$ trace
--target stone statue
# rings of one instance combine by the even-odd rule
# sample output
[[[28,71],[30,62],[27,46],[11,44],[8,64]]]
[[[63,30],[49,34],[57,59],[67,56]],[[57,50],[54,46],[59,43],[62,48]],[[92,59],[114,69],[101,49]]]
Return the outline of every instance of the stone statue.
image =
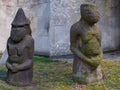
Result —
[[[7,82],[12,85],[20,86],[24,86],[28,85],[32,82],[33,72],[33,63],[34,47],[34,41],[31,35],[31,31],[30,27],[29,23],[30,24],[23,11],[22,8],[20,8],[17,13],[15,18],[12,23],[11,34],[7,42],[8,58],[6,64],[7,69],[8,67],[7,78]]]
[[[80,21],[79,21],[73,25],[72,26],[70,32],[70,41],[71,45],[70,46],[71,50],[74,55],[73,72],[73,80],[81,84],[88,84],[93,82],[100,81],[102,80],[102,76],[101,67],[100,65],[102,60],[101,40],[101,34],[97,26],[95,25],[98,21],[100,17],[98,11],[96,10],[96,6],[93,4],[82,4],[80,8],[81,8],[81,17]]]

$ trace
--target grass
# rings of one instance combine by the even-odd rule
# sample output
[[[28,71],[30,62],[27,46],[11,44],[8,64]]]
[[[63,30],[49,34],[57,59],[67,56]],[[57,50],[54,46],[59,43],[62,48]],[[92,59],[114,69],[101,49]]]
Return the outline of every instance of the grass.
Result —
[[[68,63],[63,61],[53,60],[47,58],[35,56],[34,59],[34,73],[33,84],[31,86],[23,87],[17,87],[8,85],[5,81],[6,79],[6,74],[7,70],[6,67],[1,66],[0,69],[0,90],[120,90],[120,60],[116,61],[103,61],[102,65],[102,69],[104,76],[105,79],[103,83],[101,84],[94,84],[96,83],[89,85],[80,85],[76,83],[73,82],[71,76],[72,78],[72,64]]]

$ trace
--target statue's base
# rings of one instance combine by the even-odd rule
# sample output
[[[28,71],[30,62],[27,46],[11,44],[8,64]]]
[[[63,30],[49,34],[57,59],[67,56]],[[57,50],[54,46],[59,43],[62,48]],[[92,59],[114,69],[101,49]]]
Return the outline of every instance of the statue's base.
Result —
[[[96,82],[98,82],[102,81],[103,77],[102,75],[101,66],[99,65],[95,70],[91,70],[91,68],[86,64],[79,60],[80,59],[75,58],[74,60],[73,69],[73,81],[78,83],[81,84],[88,84]]]
[[[14,86],[27,86],[31,85],[32,81],[33,74],[32,69],[28,70],[22,71],[15,73],[14,73],[9,70],[8,69],[7,78],[7,83]]]

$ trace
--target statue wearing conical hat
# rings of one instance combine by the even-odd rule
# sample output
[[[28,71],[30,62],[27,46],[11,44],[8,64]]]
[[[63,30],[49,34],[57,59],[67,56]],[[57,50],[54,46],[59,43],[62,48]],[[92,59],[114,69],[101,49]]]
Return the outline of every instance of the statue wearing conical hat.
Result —
[[[70,34],[70,41],[71,45],[70,46],[71,50],[74,55],[73,70],[73,80],[81,84],[88,84],[93,82],[97,82],[102,80],[101,64],[102,60],[101,42],[101,34],[96,24],[99,20],[100,17],[95,5],[93,4],[82,4],[81,7],[81,19],[71,27]]]
[[[24,86],[28,85],[32,82],[33,74],[33,63],[34,47],[34,41],[31,35],[31,31],[30,27],[29,23],[30,24],[23,11],[22,8],[20,8],[17,13],[14,20],[13,20],[12,24],[11,33],[9,38],[7,42],[8,58],[6,64],[7,70],[8,68],[7,77],[7,82],[10,84],[18,86]]]

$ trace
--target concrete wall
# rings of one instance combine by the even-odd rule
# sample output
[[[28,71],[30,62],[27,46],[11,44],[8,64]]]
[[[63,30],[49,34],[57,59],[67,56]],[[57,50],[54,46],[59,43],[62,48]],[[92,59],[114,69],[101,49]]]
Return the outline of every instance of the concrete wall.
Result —
[[[120,9],[120,0],[102,0],[101,4],[99,0],[98,2],[100,3],[97,3],[98,8],[101,14],[101,19],[99,23],[99,26],[102,33],[102,46],[103,50],[118,49],[120,45],[120,32],[119,28],[120,30],[120,25],[119,21],[120,19],[120,15],[118,11],[120,10],[119,7]]]
[[[51,45],[50,51],[51,55],[64,55],[70,53],[71,53],[69,48],[70,44],[70,40],[69,42],[70,37],[69,34],[71,33],[69,33],[71,25],[77,21],[79,20],[80,16],[79,12],[80,4],[81,4],[85,1],[83,0],[51,0],[51,12],[50,16],[51,14],[50,27],[50,47]]]
[[[50,36],[50,40],[51,50],[50,50],[52,55],[59,55],[66,54],[70,53],[69,46],[70,45],[69,40],[69,32],[71,25],[79,20],[80,16],[80,12],[79,8],[82,3],[91,2],[96,4],[99,12],[100,12],[101,16],[101,20],[99,21],[98,25],[102,33],[102,42],[101,42],[103,50],[105,51],[114,49],[118,49],[120,45],[120,12],[120,0],[85,0],[51,0],[51,14],[50,31],[51,29]]]
[[[69,39],[70,38],[69,33],[71,25],[78,21],[80,18],[80,5],[83,3],[87,2],[91,2],[96,4],[101,15],[101,19],[98,24],[102,33],[102,48],[105,50],[119,48],[120,42],[119,44],[120,38],[120,30],[119,32],[120,24],[120,0],[0,0],[0,19],[1,17],[0,24],[0,43],[1,41],[0,48],[0,52],[3,52],[6,46],[6,42],[8,37],[9,37],[11,25],[11,23],[14,18],[18,8],[21,7],[22,7],[25,12],[26,16],[30,19],[31,23],[32,33],[33,37],[35,40],[35,53],[40,54],[49,55],[53,56],[54,55],[62,55],[69,54],[71,53],[69,49],[70,44]]]

